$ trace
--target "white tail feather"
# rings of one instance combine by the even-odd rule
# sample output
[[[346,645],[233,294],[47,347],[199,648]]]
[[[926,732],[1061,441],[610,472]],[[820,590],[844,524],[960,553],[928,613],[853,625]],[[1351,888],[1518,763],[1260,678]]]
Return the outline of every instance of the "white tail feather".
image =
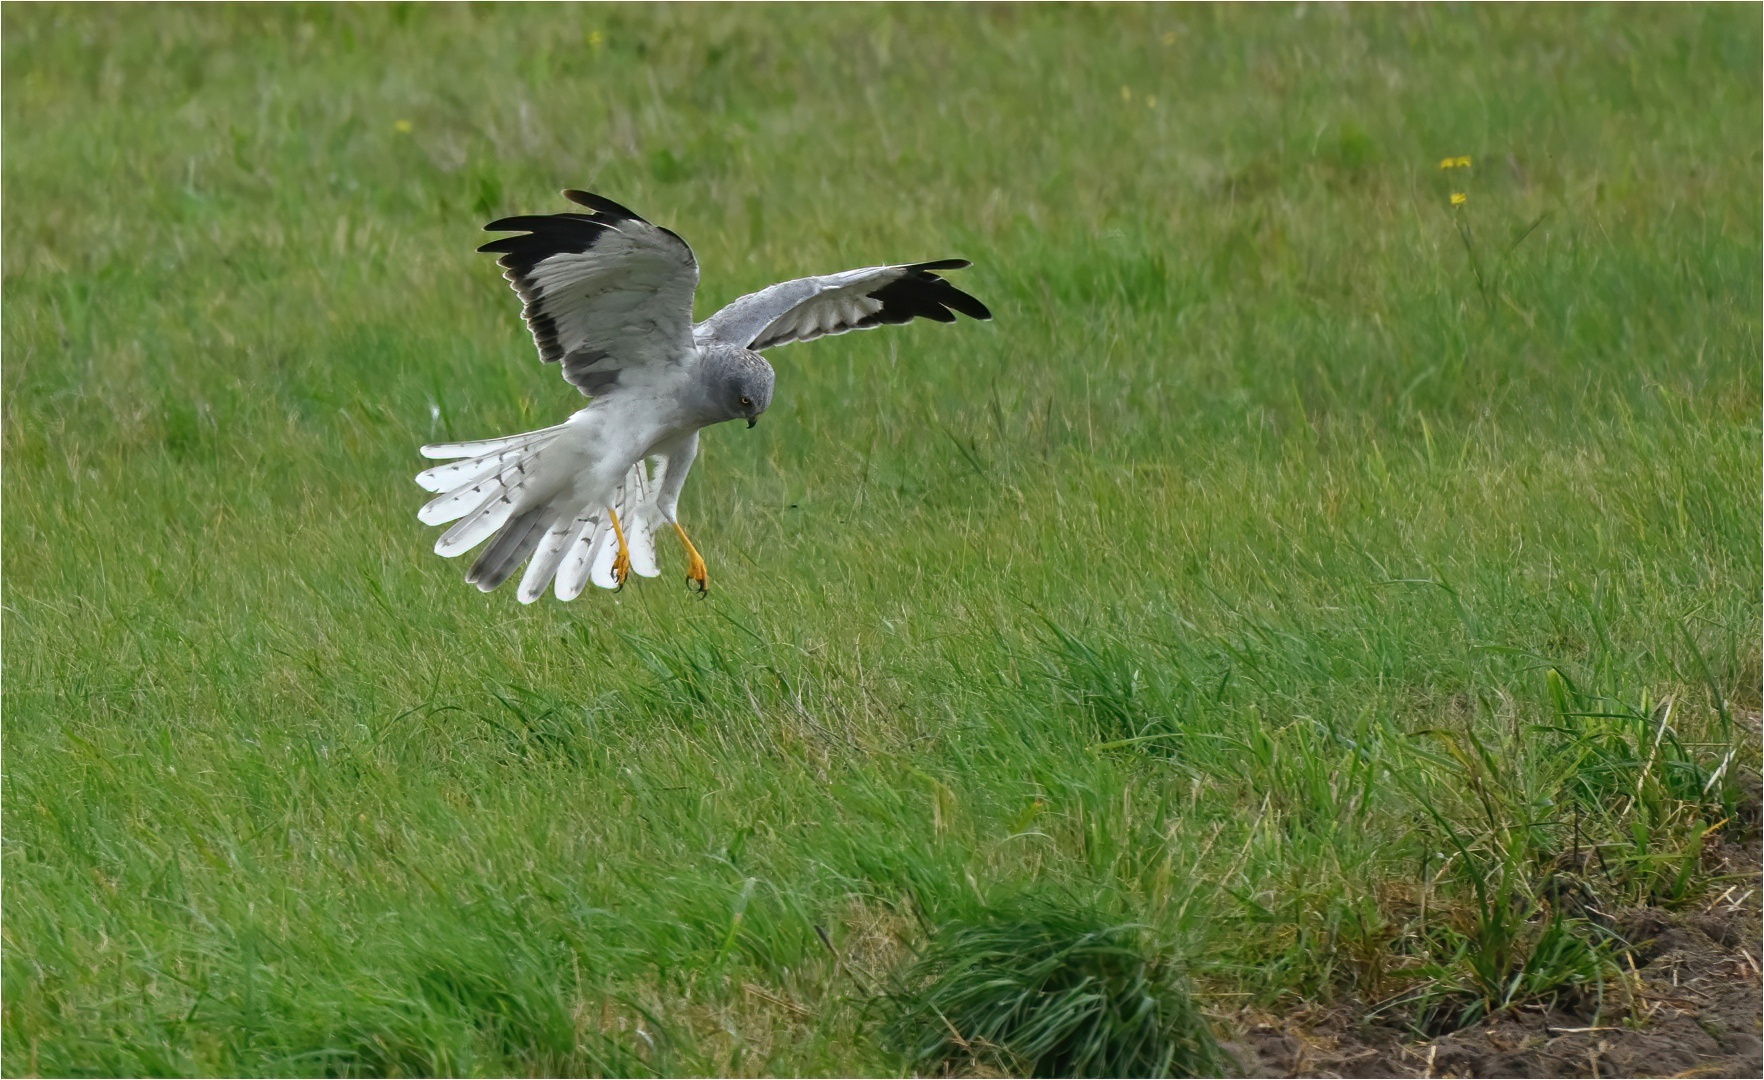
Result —
[[[627,527],[627,541],[630,553],[632,572],[643,577],[654,578],[660,575],[653,534],[648,523],[646,515],[640,511],[628,519],[631,523]],[[628,520],[621,515],[621,522]]]
[[[558,470],[568,458],[540,467],[545,450],[565,425],[501,439],[424,446],[424,456],[452,460],[419,473],[417,483],[436,494],[418,513],[419,520],[434,526],[454,522],[438,539],[434,550],[445,557],[460,555],[493,537],[466,578],[485,592],[494,589],[526,563],[516,595],[522,604],[534,603],[551,584],[560,600],[574,599],[590,581],[603,588],[617,588],[613,567],[619,549],[607,508],[615,509],[624,534],[632,572],[645,577],[659,576],[654,529],[660,516],[655,501],[660,491],[645,460],[635,463],[604,504],[581,506],[552,500],[571,488]]]
[[[431,492],[448,492],[499,471],[507,463],[521,456],[524,450],[517,448],[481,457],[454,461],[425,470],[415,477],[416,483]]]
[[[567,551],[569,540],[579,531],[582,521],[568,514],[561,514],[556,517],[536,548],[518,589],[517,598],[522,604],[531,604],[541,597]]]
[[[609,527],[600,533],[590,557],[589,581],[603,589],[618,589],[618,582],[613,572],[613,567],[617,552],[617,534]]]
[[[518,448],[541,439],[548,441],[566,427],[568,423],[516,435],[494,439],[462,442],[430,444],[420,448],[420,454],[431,459],[446,459],[467,457],[476,458],[513,448]]]
[[[516,507],[512,497],[497,495],[463,518],[442,535],[435,545],[435,552],[444,557],[453,557],[468,551],[500,529],[514,515]]]
[[[626,498],[619,511],[621,523],[626,531],[632,572],[645,577],[656,577],[660,574],[651,522],[653,489],[649,482],[647,461],[639,461],[631,470],[624,487]]]
[[[519,482],[520,474],[511,470],[499,470],[493,474],[482,478],[476,478],[433,499],[420,509],[417,516],[423,524],[438,525],[467,516],[489,502],[502,498]]]
[[[579,595],[587,583],[594,553],[603,535],[610,531],[608,522],[597,516],[589,520],[583,530],[578,533],[572,541],[556,574],[555,594],[560,601],[573,600]]]
[[[419,510],[418,517],[424,524],[438,525],[466,516],[486,503],[499,497],[515,503],[517,494],[525,490],[538,455],[555,439],[555,431],[548,429],[524,437],[521,443],[466,460],[435,467],[418,474],[416,482],[426,489],[442,493]],[[449,449],[472,446],[478,444],[448,444]],[[424,447],[425,452],[436,447]]]

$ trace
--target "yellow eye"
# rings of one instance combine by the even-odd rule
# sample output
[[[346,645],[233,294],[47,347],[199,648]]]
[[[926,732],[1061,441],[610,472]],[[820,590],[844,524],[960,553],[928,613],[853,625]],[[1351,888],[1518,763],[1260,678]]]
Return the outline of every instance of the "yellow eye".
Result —
[[[752,403],[751,399],[746,396],[742,396],[739,400],[739,404],[744,407],[750,407]]]

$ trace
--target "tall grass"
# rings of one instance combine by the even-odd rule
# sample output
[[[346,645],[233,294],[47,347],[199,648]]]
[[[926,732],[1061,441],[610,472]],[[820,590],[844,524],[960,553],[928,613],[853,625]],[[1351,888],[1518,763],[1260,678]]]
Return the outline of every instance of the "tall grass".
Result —
[[[1059,902],[1016,900],[995,911],[943,926],[894,999],[887,1035],[916,1067],[990,1067],[1010,1074],[1054,1077],[1209,1076],[1222,1074],[1227,1064],[1205,1021],[1191,1003],[1170,960],[1142,942],[1144,928],[1115,922],[1101,913]]]
[[[1759,692],[1759,30],[1742,8],[1447,8],[31,7],[3,8],[4,272],[4,1060],[6,1074],[869,1073],[918,1068],[875,998],[997,897],[1028,890],[1145,930],[1133,947],[1183,970],[1198,1007],[1353,1000],[1424,1031],[1546,999],[1616,1009],[1606,912],[1628,903],[1682,904],[1709,886],[1715,848],[1755,826]],[[894,328],[777,351],[779,399],[756,430],[711,431],[682,505],[717,587],[703,603],[670,577],[562,606],[476,593],[415,520],[417,444],[554,423],[581,399],[534,360],[505,285],[474,247],[492,216],[556,210],[560,186],[599,189],[688,237],[705,271],[701,311],[782,276],[958,254],[995,323]]]

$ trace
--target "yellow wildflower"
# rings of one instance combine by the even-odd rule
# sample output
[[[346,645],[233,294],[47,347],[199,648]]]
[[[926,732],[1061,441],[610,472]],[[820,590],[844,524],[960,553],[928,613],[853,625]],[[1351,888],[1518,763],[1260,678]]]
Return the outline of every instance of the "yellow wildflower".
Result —
[[[413,131],[414,126],[412,121],[408,119],[397,119],[393,125],[395,130],[400,133],[407,134]]]
[[[1455,168],[1467,168],[1471,167],[1471,158],[1468,156],[1458,156],[1456,157],[1448,157],[1441,160],[1438,167],[1442,170],[1447,170]]]
[[[604,38],[602,32],[597,29],[589,32],[587,36],[587,44],[592,48],[598,48],[603,44]]]
[[[1453,192],[1450,196],[1450,202],[1452,206],[1461,206],[1467,203],[1467,194],[1460,192]]]

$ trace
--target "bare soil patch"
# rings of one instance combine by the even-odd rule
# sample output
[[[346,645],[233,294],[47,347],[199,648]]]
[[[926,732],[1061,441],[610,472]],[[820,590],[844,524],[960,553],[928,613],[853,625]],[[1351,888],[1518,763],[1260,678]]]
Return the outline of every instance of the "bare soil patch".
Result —
[[[1602,1009],[1514,1008],[1473,1027],[1419,1042],[1399,1027],[1366,1022],[1362,1010],[1348,1006],[1300,1011],[1284,1017],[1256,1017],[1231,1048],[1249,1077],[1759,1077],[1764,1071],[1760,951],[1759,851],[1753,842],[1744,846],[1729,844],[1707,854],[1724,883],[1715,895],[1679,911],[1644,906],[1616,914],[1614,926],[1631,947],[1624,963],[1632,967],[1623,985],[1608,988]]]

